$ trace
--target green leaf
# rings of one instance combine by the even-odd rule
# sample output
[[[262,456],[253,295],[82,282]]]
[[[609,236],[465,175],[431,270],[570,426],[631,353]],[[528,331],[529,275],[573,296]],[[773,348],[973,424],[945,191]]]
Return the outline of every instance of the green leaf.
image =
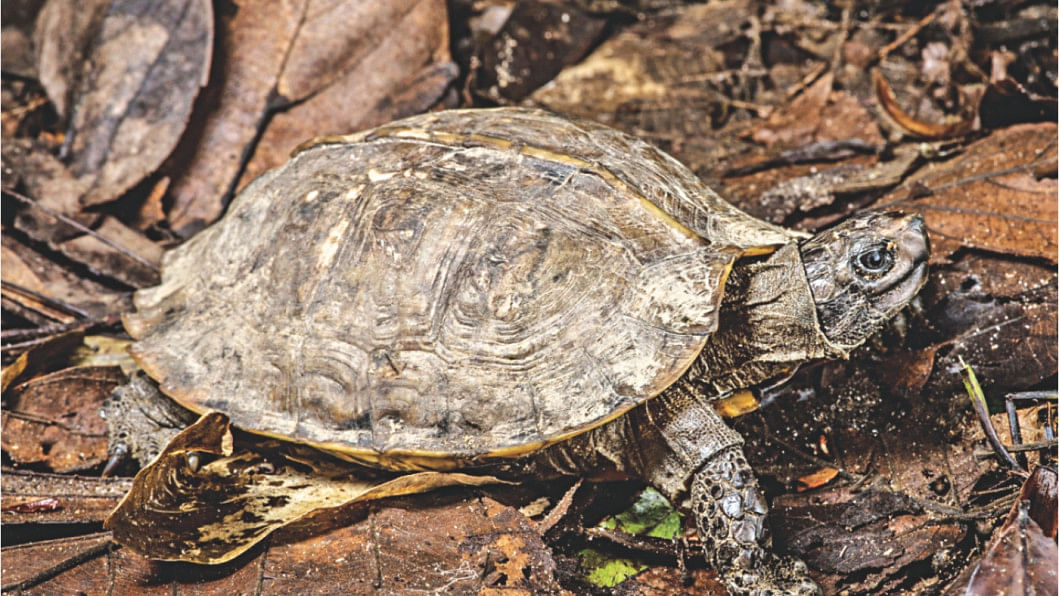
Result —
[[[592,549],[584,549],[579,552],[582,568],[585,573],[585,577],[588,582],[599,587],[608,588],[616,586],[625,580],[648,568],[645,564],[630,559],[613,557]]]
[[[627,510],[605,521],[602,525],[608,529],[617,529],[630,534],[643,535],[668,539],[673,539],[679,536],[682,530],[682,516],[668,501],[665,497],[653,488],[649,487],[643,491],[635,504]]]

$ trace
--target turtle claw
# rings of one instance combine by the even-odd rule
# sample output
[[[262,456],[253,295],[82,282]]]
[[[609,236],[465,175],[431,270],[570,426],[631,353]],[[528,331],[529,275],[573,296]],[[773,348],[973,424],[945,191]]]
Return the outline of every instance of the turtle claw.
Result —
[[[112,477],[129,458],[130,449],[126,443],[116,443],[109,448],[109,456],[101,475],[104,477]]]
[[[810,578],[806,565],[798,559],[787,559],[770,556],[755,569],[733,569],[720,576],[732,596],[817,596],[822,594],[821,588]]]

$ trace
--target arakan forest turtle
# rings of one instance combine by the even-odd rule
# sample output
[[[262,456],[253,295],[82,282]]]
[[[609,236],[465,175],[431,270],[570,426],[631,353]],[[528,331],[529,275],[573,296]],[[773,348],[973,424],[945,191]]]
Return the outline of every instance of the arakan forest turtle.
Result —
[[[861,213],[811,238],[757,220],[728,204],[676,160],[644,142],[596,123],[527,108],[433,112],[349,136],[322,138],[300,149],[289,162],[257,179],[235,198],[223,219],[165,256],[161,285],[135,294],[136,313],[125,318],[136,360],[169,396],[192,411],[221,410],[241,429],[316,446],[363,464],[394,470],[482,469],[498,476],[551,476],[613,471],[641,477],[672,500],[688,494],[707,557],[733,592],[813,592],[803,565],[770,556],[765,503],[742,452],[742,438],[725,424],[710,402],[785,377],[806,360],[845,357],[913,297],[924,282],[929,248],[921,217],[894,213]]]

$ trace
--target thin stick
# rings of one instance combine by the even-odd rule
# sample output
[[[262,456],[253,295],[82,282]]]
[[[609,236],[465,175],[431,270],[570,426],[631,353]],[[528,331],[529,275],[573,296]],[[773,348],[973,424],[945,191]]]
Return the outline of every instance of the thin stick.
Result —
[[[52,308],[83,319],[89,319],[90,315],[86,312],[72,305],[54,298],[45,295],[15,283],[5,280],[0,280],[1,287],[6,287],[15,292],[35,299]]]
[[[5,189],[3,192],[15,198],[21,202],[39,209],[52,216],[58,219],[64,223],[92,236],[107,245],[132,259],[156,272],[159,271],[159,267],[137,254],[82,224],[52,209],[41,204],[34,199],[30,197],[14,191]]]

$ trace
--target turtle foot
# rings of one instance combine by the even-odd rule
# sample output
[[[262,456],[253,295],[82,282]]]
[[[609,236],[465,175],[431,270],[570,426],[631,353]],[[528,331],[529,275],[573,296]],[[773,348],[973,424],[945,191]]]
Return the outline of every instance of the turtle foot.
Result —
[[[731,594],[740,596],[793,595],[814,595],[822,592],[810,578],[805,564],[795,559],[777,557],[770,553],[771,541],[767,520],[767,507],[758,487],[757,481],[739,446],[733,446],[719,452],[694,475],[691,486],[691,501],[706,559],[721,575]]]
[[[108,460],[103,472],[104,477],[113,475],[131,458],[143,466],[153,460],[177,433],[195,420],[195,416],[162,394],[154,383],[142,373],[135,373],[128,383],[116,388],[104,403],[101,412],[108,425]]]
[[[721,578],[732,596],[779,596],[783,595],[804,596],[818,596],[823,592],[810,577],[806,566],[802,561],[791,558],[783,558],[768,556],[756,569],[733,568],[722,574]]]

